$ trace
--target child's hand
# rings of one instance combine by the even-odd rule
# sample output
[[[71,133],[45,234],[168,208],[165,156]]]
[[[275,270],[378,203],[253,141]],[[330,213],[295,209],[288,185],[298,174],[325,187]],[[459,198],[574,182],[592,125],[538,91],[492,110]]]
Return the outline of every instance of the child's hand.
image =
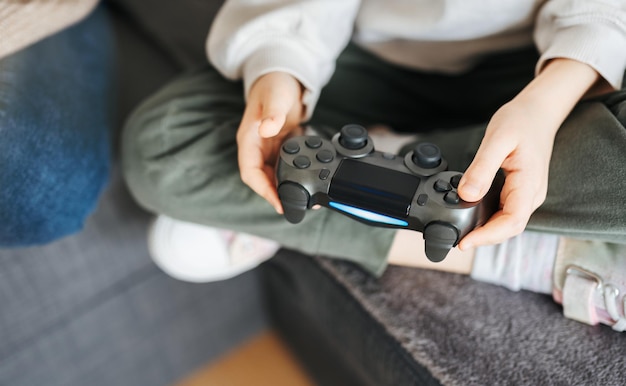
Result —
[[[282,213],[282,207],[274,183],[274,167],[282,143],[285,137],[300,129],[299,124],[303,116],[304,110],[302,103],[302,86],[293,76],[280,72],[273,72],[260,77],[253,85],[250,90],[247,104],[242,120],[237,132],[238,158],[240,173],[243,182],[264,198],[275,208],[277,212]]]
[[[464,200],[472,202],[481,199],[489,189],[495,175],[500,167],[505,171],[506,179],[500,198],[502,208],[482,227],[478,228],[463,238],[459,246],[462,250],[476,246],[499,243],[522,232],[525,228],[531,215],[545,201],[547,190],[549,165],[555,136],[558,126],[545,119],[542,108],[515,100],[501,107],[491,119],[480,147],[472,163],[464,175],[459,186],[459,194]]]
[[[549,165],[555,136],[559,128],[574,106],[593,85],[606,86],[599,74],[589,66],[577,61],[558,57],[546,64],[541,73],[510,102],[500,108],[492,118],[474,160],[464,175],[459,186],[459,195],[466,201],[478,201],[486,194],[498,169],[502,168],[507,176],[500,198],[501,209],[482,227],[478,228],[463,238],[459,245],[460,249],[468,249],[475,246],[499,243],[522,232],[525,228],[532,213],[544,202],[547,193]]]

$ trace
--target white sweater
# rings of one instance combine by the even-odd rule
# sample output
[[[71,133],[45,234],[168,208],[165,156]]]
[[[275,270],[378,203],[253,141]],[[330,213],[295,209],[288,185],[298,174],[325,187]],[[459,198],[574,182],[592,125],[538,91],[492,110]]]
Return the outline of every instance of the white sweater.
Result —
[[[620,89],[626,67],[626,0],[317,0],[228,0],[217,15],[208,38],[207,50],[211,63],[228,79],[244,79],[245,96],[256,78],[273,71],[284,71],[296,77],[306,88],[304,99],[308,111],[312,112],[322,87],[328,82],[334,70],[337,57],[350,40],[388,61],[414,69],[447,73],[460,73],[469,69],[487,54],[523,47],[535,43],[541,54],[537,67],[538,72],[546,60],[559,57],[570,58],[590,65],[616,89]]]

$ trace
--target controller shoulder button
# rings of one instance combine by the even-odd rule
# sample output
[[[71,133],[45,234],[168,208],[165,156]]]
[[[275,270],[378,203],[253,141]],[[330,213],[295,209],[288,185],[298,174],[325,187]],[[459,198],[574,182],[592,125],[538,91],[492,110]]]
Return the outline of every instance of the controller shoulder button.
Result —
[[[291,223],[300,223],[304,217],[309,202],[310,196],[308,192],[300,185],[292,182],[283,182],[278,188],[278,195],[283,207],[285,219]]]
[[[311,166],[311,161],[308,156],[300,155],[294,158],[293,163],[296,168],[301,169],[305,169]]]
[[[427,225],[423,233],[425,242],[425,251],[427,256],[430,261],[437,262],[442,261],[446,256],[450,249],[456,245],[458,241],[458,232],[455,227],[449,224],[441,223],[432,223]]]
[[[330,150],[324,149],[317,153],[316,157],[320,162],[325,163],[331,162],[334,158],[334,154]]]
[[[435,182],[434,187],[434,189],[438,192],[447,192],[453,189],[449,182],[446,181],[441,179],[439,179]]]

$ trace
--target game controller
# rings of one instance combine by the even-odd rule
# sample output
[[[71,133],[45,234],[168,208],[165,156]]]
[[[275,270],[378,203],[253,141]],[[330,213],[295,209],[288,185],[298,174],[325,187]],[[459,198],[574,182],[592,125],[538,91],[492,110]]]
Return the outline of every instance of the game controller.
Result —
[[[330,140],[314,136],[301,136],[288,139],[282,145],[276,169],[277,191],[283,207],[286,220],[294,224],[302,221],[307,210],[316,205],[327,207],[364,223],[377,226],[410,229],[423,233],[426,255],[433,262],[442,261],[453,247],[472,230],[484,224],[499,208],[499,196],[505,178],[499,172],[488,193],[479,202],[467,202],[460,199],[457,190],[462,173],[447,170],[447,163],[438,147],[431,143],[419,143],[404,158],[394,154],[375,151],[374,145],[365,128],[359,125],[351,124],[345,126]]]

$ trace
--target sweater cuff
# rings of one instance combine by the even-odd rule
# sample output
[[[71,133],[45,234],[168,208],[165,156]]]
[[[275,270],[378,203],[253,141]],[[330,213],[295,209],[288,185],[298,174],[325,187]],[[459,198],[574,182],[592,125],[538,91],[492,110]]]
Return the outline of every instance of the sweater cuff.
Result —
[[[324,80],[320,78],[319,60],[309,60],[310,54],[301,48],[291,45],[266,45],[252,53],[247,59],[243,68],[243,76],[245,97],[247,98],[251,87],[258,78],[266,74],[273,72],[282,72],[290,74],[294,77],[303,85],[304,89],[302,100],[305,110],[305,115],[304,122],[309,120],[317,103]]]
[[[556,58],[569,58],[587,64],[593,68],[616,90],[621,88],[626,66],[626,36],[621,32],[607,26],[589,25],[579,25],[560,29],[555,35],[551,45],[541,56],[536,68],[536,73],[540,72],[548,60]]]

